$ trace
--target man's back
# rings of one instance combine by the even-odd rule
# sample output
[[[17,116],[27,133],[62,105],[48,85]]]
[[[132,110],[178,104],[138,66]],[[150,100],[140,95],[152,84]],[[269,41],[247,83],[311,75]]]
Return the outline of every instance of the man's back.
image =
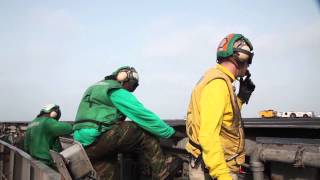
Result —
[[[26,132],[24,143],[24,147],[25,151],[29,153],[33,157],[42,161],[48,165],[52,163],[51,157],[49,153],[50,149],[57,151],[61,151],[61,148],[58,137],[62,135],[71,133],[72,129],[71,125],[66,123],[62,123],[52,118],[46,117],[39,117],[34,120],[30,123]]]

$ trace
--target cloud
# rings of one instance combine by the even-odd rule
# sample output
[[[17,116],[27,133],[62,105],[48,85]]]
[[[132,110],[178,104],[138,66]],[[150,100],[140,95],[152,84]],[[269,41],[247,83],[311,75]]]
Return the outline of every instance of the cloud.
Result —
[[[229,33],[240,33],[251,36],[253,29],[251,29],[245,24],[238,22],[233,23],[223,22],[218,19],[214,19],[192,22],[187,20],[179,15],[171,17],[161,17],[153,22],[146,29],[147,34],[141,52],[142,59],[147,59],[153,61],[153,62],[157,60],[162,61],[166,60],[172,62],[170,63],[183,61],[184,68],[192,69],[197,68],[194,66],[206,66],[207,68],[214,65],[216,56],[216,49],[220,41]],[[197,65],[196,61],[201,61],[201,63]]]
[[[263,55],[276,54],[280,55],[289,53],[295,51],[295,52],[299,51],[301,53],[307,53],[313,50],[320,48],[320,22],[316,22],[307,26],[295,26],[291,25],[280,27],[278,31],[273,32],[260,34],[255,40],[254,47],[255,45],[255,49],[259,50],[259,53]]]
[[[179,21],[175,18],[162,18],[162,19],[152,24],[143,47],[141,55],[146,58],[163,57],[170,57],[193,56],[204,57],[215,52],[216,44],[229,32],[240,32],[246,35],[250,33],[249,39],[253,41],[254,48],[260,56],[289,54],[294,50],[299,50],[302,52],[309,52],[312,50],[319,49],[320,45],[320,23],[316,22],[307,26],[301,26],[285,25],[278,30],[273,32],[269,32],[257,33],[247,27],[236,24],[234,25],[220,24],[221,28],[214,28],[218,26],[214,23],[202,24],[196,24],[192,26],[179,25]]]
[[[146,58],[161,57],[176,57],[183,56],[186,54],[193,54],[193,52],[197,52],[197,53],[209,48],[207,39],[208,31],[204,26],[204,28],[192,29],[189,31],[182,30],[177,32],[173,32],[167,35],[163,36],[161,32],[154,34],[158,34],[158,36],[151,37],[147,43],[146,41],[146,45],[142,50],[142,56]]]
[[[45,7],[37,7],[29,9],[27,8],[18,16],[23,16],[22,20],[14,22],[14,31],[7,33],[11,38],[9,44],[12,46],[10,51],[4,51],[0,54],[5,58],[0,61],[0,66],[5,68],[1,69],[1,76],[0,81],[3,86],[1,98],[5,103],[0,104],[2,112],[7,112],[14,107],[18,113],[8,114],[4,116],[4,120],[31,120],[35,113],[41,105],[47,102],[54,102],[59,103],[63,101],[68,105],[70,99],[74,99],[75,92],[66,95],[74,81],[67,81],[76,75],[66,73],[73,70],[67,62],[70,60],[70,56],[73,52],[78,43],[79,34],[82,30],[81,27],[67,9],[52,9]],[[72,108],[77,108],[77,100],[75,104]],[[67,117],[72,117],[74,113],[70,113]],[[8,94],[12,94],[13,98],[9,98]],[[64,101],[67,95],[68,101]],[[64,104],[62,108],[68,108]],[[1,42],[4,44],[7,42]]]
[[[244,26],[238,25],[240,26],[234,25],[233,26],[227,25],[222,25],[217,22],[215,23],[194,23],[188,24],[185,20],[181,20],[177,17],[172,17],[170,18],[164,17],[158,19],[150,25],[149,29],[147,28],[148,33],[142,49],[142,56],[146,58],[162,57],[195,57],[202,58],[208,57],[208,54],[212,54],[216,52],[216,47],[222,38],[228,34],[228,32],[234,32],[235,30],[239,30],[238,32],[249,31]],[[215,28],[217,27],[225,27],[223,28]]]
[[[51,30],[49,31],[70,35],[74,33],[78,30],[79,26],[79,25],[75,20],[71,13],[66,9],[61,8],[59,9],[51,9],[47,7],[39,7],[35,8],[31,8],[27,14],[27,18],[30,22],[29,23],[33,26],[29,26],[34,30],[35,29],[31,27],[37,26],[43,30]]]
[[[50,9],[46,7],[36,7],[38,8],[33,8],[27,13],[26,18],[27,23],[25,24],[26,30],[24,36],[25,41],[20,43],[24,44],[24,52],[28,60],[37,62],[42,61],[52,62],[53,61],[61,61],[65,60],[65,56],[72,50],[74,45],[76,45],[77,39],[79,38],[82,28],[79,23],[77,23],[73,16],[69,12],[67,9]]]

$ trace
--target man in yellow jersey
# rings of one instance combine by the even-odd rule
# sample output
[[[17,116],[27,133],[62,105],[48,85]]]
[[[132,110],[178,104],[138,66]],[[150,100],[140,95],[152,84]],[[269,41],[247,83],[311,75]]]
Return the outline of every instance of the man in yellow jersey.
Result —
[[[243,103],[248,103],[250,97],[255,88],[254,84],[250,78],[250,74],[248,68],[252,61],[253,55],[253,48],[249,40],[240,34],[230,34],[222,40],[217,50],[217,65],[206,72],[193,90],[187,114],[186,129],[189,139],[186,145],[186,149],[191,155],[189,167],[189,176],[191,180],[199,179],[237,180],[237,176],[241,164],[245,161],[243,124],[241,118],[240,109]],[[239,94],[235,95],[235,89],[232,84],[238,78],[240,82]]]

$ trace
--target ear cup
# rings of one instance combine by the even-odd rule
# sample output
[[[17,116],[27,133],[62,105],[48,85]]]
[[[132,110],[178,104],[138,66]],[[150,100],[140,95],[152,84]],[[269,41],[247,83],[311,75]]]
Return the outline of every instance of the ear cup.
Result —
[[[51,112],[50,113],[50,117],[52,118],[56,118],[58,114],[57,112],[53,111]]]
[[[139,81],[139,76],[137,72],[136,71],[132,71],[131,74],[131,78],[135,79],[135,80]]]
[[[238,58],[241,62],[244,62],[248,60],[249,59],[249,55],[241,52],[237,52]],[[250,52],[250,48],[247,46],[242,46],[241,49],[245,50],[249,52]]]
[[[127,81],[128,77],[128,76],[127,72],[123,71],[122,71],[118,73],[116,79],[118,80],[116,81],[124,82],[122,81]]]

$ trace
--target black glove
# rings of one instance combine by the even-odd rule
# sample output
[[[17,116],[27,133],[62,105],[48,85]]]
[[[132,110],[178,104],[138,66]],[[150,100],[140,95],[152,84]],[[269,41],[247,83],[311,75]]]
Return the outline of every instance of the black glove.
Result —
[[[252,93],[255,89],[255,85],[252,81],[250,77],[250,75],[248,75],[245,79],[241,78],[240,81],[240,87],[239,91],[238,96],[241,100],[247,104],[248,104],[248,102]]]
[[[174,131],[176,132],[169,138],[171,139],[175,142],[173,143],[176,144],[181,140],[187,136],[185,134],[178,131]]]

